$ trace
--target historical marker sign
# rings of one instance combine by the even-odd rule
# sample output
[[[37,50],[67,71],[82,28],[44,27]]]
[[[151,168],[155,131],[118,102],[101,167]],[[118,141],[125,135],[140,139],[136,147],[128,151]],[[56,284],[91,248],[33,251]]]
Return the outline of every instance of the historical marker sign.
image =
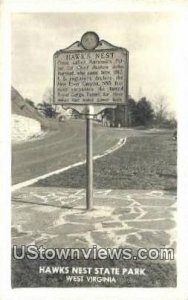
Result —
[[[77,42],[65,50],[60,50],[54,54],[54,103],[62,105],[102,105],[125,104],[128,91],[128,52],[126,49],[115,47],[104,41],[98,41],[94,39],[94,34],[90,36],[87,32],[87,36],[83,36],[81,43]]]

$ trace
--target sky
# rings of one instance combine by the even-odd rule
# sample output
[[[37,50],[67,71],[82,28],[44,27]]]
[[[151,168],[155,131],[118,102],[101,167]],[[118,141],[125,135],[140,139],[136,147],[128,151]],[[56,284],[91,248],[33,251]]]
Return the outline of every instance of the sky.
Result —
[[[129,51],[129,93],[136,101],[142,97],[146,97],[149,100],[154,103],[158,102],[162,97],[167,103],[169,111],[175,111],[176,107],[176,78],[175,74],[176,44],[176,36],[174,33],[178,20],[175,13],[163,12],[131,12],[129,13],[21,13],[16,13],[12,14],[11,31],[11,53],[12,75],[12,84],[25,98],[29,98],[37,103],[42,101],[44,93],[48,88],[53,86],[53,55],[57,50],[66,48],[76,41],[80,41],[83,34],[87,31],[94,31],[98,34],[100,38],[105,40],[116,46],[123,47]]]

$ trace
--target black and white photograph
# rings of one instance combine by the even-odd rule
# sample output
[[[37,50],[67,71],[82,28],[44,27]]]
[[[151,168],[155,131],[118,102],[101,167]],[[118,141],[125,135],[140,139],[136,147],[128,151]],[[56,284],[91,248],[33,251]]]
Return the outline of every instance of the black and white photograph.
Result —
[[[10,115],[10,146],[11,150],[9,159],[11,171],[10,180],[10,246],[8,250],[10,255],[10,278],[11,289],[16,290],[34,288],[53,288],[73,288],[87,288],[91,292],[93,288],[116,288],[125,288],[129,290],[136,288],[152,289],[169,288],[177,289],[180,276],[179,266],[179,228],[184,228],[180,218],[182,190],[180,182],[183,171],[179,171],[179,167],[184,165],[179,155],[179,143],[183,137],[179,108],[179,78],[178,59],[183,62],[184,56],[179,56],[178,31],[183,18],[177,9],[161,10],[152,9],[131,11],[38,11],[13,11],[10,15],[10,91],[9,95]],[[187,299],[173,297],[173,289],[170,296],[162,299]]]

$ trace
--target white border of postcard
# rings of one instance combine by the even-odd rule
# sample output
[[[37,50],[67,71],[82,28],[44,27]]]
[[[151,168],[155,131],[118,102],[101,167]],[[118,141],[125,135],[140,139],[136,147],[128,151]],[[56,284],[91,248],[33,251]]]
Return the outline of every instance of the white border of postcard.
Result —
[[[183,300],[188,299],[188,259],[187,244],[188,201],[187,197],[188,193],[188,118],[187,110],[188,94],[188,41],[187,37],[188,19],[188,1],[168,0],[161,1],[111,0],[83,1],[75,0],[1,0],[0,5],[0,46],[1,44],[0,55],[1,79],[0,92],[0,152],[1,158],[0,187],[0,234],[1,238],[0,249],[0,299],[17,299],[21,300],[54,299],[83,299],[87,298],[91,299],[121,299],[134,300],[139,299],[150,300],[154,299],[161,300]],[[103,12],[130,12],[132,11],[149,11],[153,12],[158,11],[176,11],[180,16],[180,21],[174,33],[176,40],[177,38],[178,51],[175,63],[177,72],[177,87],[178,129],[178,238],[178,284],[177,288],[92,288],[63,288],[11,289],[10,248],[10,187],[11,183],[10,174],[11,161],[10,148],[10,88],[11,84],[10,41],[10,14],[14,12]]]

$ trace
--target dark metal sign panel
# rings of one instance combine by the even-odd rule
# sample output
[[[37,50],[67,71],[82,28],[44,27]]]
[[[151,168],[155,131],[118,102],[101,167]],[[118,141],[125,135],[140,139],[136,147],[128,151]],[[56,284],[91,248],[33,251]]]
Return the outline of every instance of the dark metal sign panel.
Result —
[[[61,50],[55,53],[54,58],[54,103],[62,105],[101,105],[124,104],[126,100],[128,91],[128,51],[122,48],[115,47],[110,49],[91,50],[89,51],[84,49],[80,51],[76,50],[71,51],[65,50]]]

